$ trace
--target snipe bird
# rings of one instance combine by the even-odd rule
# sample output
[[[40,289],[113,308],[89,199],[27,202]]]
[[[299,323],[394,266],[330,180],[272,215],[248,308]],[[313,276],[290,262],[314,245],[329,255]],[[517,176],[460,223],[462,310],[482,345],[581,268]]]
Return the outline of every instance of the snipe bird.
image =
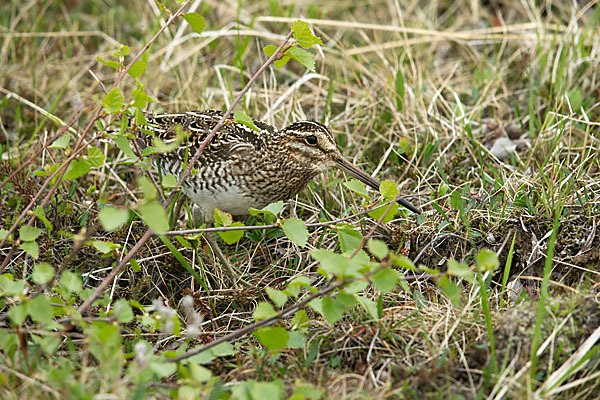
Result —
[[[235,215],[247,215],[249,208],[260,209],[273,202],[289,199],[298,193],[317,175],[331,168],[337,167],[378,191],[379,182],[346,160],[338,150],[332,132],[321,123],[310,121],[295,122],[281,130],[260,121],[253,120],[258,131],[229,118],[201,154],[194,167],[195,171],[183,182],[182,191],[196,206],[192,211],[195,222],[202,218],[209,226],[214,220],[214,208]],[[153,136],[167,143],[179,143],[174,151],[157,155],[152,163],[159,166],[162,174],[172,174],[178,178],[183,172],[185,163],[193,157],[199,147],[223,116],[223,112],[211,110],[168,114],[145,114],[146,123],[134,129],[137,138],[136,143],[142,149],[153,144]],[[239,274],[220,249],[214,235],[209,234],[205,236],[213,251],[220,260],[236,289]],[[420,215],[420,210],[404,199],[400,199],[399,204]],[[187,136],[183,141],[178,137],[180,132]]]
[[[339,168],[375,190],[379,190],[379,182],[346,160],[337,148],[332,132],[323,124],[312,121],[295,122],[281,130],[260,121],[253,120],[258,131],[229,118],[201,154],[197,162],[193,167],[198,171],[191,174],[182,185],[182,191],[200,210],[206,223],[213,222],[214,208],[235,215],[247,215],[249,208],[260,209],[273,202],[290,199],[302,190],[318,174],[335,167]],[[146,124],[138,127],[136,141],[141,148],[152,145],[152,135],[143,132],[149,132],[166,143],[176,141],[177,132],[183,132],[187,137],[174,151],[157,155],[162,174],[172,174],[178,178],[183,172],[182,163],[192,158],[198,148],[223,115],[222,111],[210,110],[167,114],[146,114]],[[420,210],[404,199],[399,199],[399,203],[413,212],[420,214]]]

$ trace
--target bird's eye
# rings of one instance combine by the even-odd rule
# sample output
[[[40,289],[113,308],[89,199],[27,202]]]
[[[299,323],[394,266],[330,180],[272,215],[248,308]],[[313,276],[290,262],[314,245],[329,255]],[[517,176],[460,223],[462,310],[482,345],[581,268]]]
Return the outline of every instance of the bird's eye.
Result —
[[[305,140],[310,145],[316,145],[318,142],[318,140],[316,136],[314,135],[308,135]]]

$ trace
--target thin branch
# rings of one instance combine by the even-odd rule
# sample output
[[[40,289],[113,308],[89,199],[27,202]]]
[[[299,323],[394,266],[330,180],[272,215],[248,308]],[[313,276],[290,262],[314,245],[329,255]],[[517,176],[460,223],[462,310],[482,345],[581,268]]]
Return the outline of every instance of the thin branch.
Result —
[[[261,225],[238,226],[222,227],[199,228],[195,229],[169,231],[163,234],[166,236],[187,235],[208,232],[220,232],[244,230],[254,230],[280,228],[282,226],[278,223],[273,224]],[[377,206],[339,219],[317,223],[312,223],[306,224],[306,228],[315,228],[324,227],[337,224],[343,222],[365,215],[372,211],[379,209],[396,202],[398,200],[392,200]]]
[[[193,356],[211,348],[221,343],[236,339],[245,335],[255,330],[260,327],[271,325],[276,322],[295,312],[314,299],[323,295],[325,295],[355,280],[365,278],[363,277],[340,281],[330,285],[308,296],[299,302],[289,306],[276,315],[253,323],[243,328],[239,329],[219,338],[196,349],[187,352],[175,357],[165,360],[168,362],[176,362]]]

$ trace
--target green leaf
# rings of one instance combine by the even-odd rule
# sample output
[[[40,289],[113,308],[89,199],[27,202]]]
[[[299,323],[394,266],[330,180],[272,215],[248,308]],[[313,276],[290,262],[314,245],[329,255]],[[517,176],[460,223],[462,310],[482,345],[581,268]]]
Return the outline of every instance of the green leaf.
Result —
[[[300,48],[291,48],[288,52],[290,56],[294,59],[299,62],[312,72],[315,72],[315,61],[313,55],[309,52]]]
[[[292,279],[288,285],[288,287],[295,286],[304,287],[309,288],[311,282],[309,277],[300,275]]]
[[[0,229],[0,240],[3,240],[8,237],[9,231],[5,229]]]
[[[147,66],[147,62],[149,58],[150,53],[149,49],[148,51],[144,52],[138,61],[134,62],[133,64],[128,71],[128,74],[132,77],[137,78],[141,76],[145,71]],[[135,93],[134,96],[135,98]]]
[[[289,296],[297,297],[300,292],[300,288],[304,287],[309,289],[310,285],[310,279],[305,276],[298,276],[291,280],[284,291],[285,294]]]
[[[448,266],[447,273],[450,275],[459,277],[464,279],[473,284],[475,281],[475,275],[473,271],[469,267],[466,263],[462,263],[457,261],[453,259],[449,259],[447,265]]]
[[[52,223],[48,220],[45,214],[44,208],[42,208],[39,204],[36,208],[34,212],[37,218],[41,221],[42,221],[48,231],[52,231],[53,227]]]
[[[98,218],[102,226],[105,231],[110,232],[114,231],[118,229],[129,220],[129,210],[125,209],[118,209],[110,207],[103,207],[98,214]]]
[[[88,147],[88,161],[91,166],[91,167],[96,168],[100,167],[104,163],[105,159],[106,158],[104,153],[99,149],[94,147]]]
[[[318,400],[322,398],[324,394],[324,390],[318,389],[310,385],[302,384],[301,386],[297,386],[294,390],[290,399],[305,400]],[[298,385],[298,382],[295,383]]]
[[[220,237],[229,245],[233,244],[239,241],[244,236],[245,232],[244,230],[234,230],[230,231],[218,232]],[[231,224],[230,223],[229,227],[235,227],[244,226],[244,224],[240,222],[235,222]]]
[[[437,284],[455,307],[461,307],[462,305],[461,296],[461,292],[460,288],[445,275],[438,280]]]
[[[451,193],[450,198],[450,203],[452,207],[456,210],[462,210],[463,208],[463,200],[460,194],[457,190],[455,190]]]
[[[163,176],[162,182],[162,186],[166,188],[172,188],[177,186],[177,179],[174,175],[170,174],[166,174],[168,175]]]
[[[35,240],[39,237],[42,232],[42,229],[36,227],[30,226],[22,226],[19,231],[19,239],[22,241],[31,241]]]
[[[281,291],[268,287],[265,288],[266,292],[269,298],[279,307],[283,307],[287,301],[288,297],[288,296]]]
[[[156,199],[158,195],[155,187],[152,181],[144,176],[141,176],[138,180],[139,185],[142,190],[144,199],[147,201],[151,201]]]
[[[233,220],[231,214],[222,211],[215,207],[214,211],[214,215],[215,225],[218,226],[222,227],[226,227],[232,224]]]
[[[251,215],[255,216],[262,213],[264,214],[268,214],[272,215],[276,217],[281,211],[283,209],[284,203],[283,201],[277,201],[279,202],[271,203],[265,207],[259,210],[259,209],[250,208],[249,211]]]
[[[43,285],[52,280],[53,276],[54,278],[55,271],[52,265],[48,263],[41,263],[35,265],[33,270],[32,277],[33,282],[39,285]]]
[[[69,133],[65,133],[51,144],[48,148],[57,148],[62,149],[66,148],[69,144],[71,139],[71,135]]]
[[[138,211],[142,220],[149,226],[152,231],[158,234],[161,234],[169,230],[169,225],[166,211],[165,210],[160,203],[156,201],[151,202],[147,203],[138,208]]]
[[[370,198],[367,191],[365,184],[355,179],[351,179],[350,181],[344,182],[344,186],[345,186],[352,191],[367,199],[369,199]]]
[[[399,68],[396,74],[396,79],[397,109],[400,113],[401,112],[403,108],[403,104],[405,91],[404,86],[404,78],[402,72],[403,71]]]
[[[383,316],[383,295],[381,294],[379,294],[377,301],[377,310],[378,318],[382,318]]]
[[[7,314],[10,320],[16,325],[22,325],[25,320],[27,316],[27,311],[25,305],[17,305],[12,307],[8,310]]]
[[[216,346],[211,349],[212,354],[217,357],[222,356],[226,356],[233,355],[237,353],[236,349],[229,343],[227,341]]]
[[[147,120],[146,119],[143,111],[139,107],[135,109],[135,125],[137,125],[138,126],[147,124]]]
[[[175,363],[154,361],[149,363],[149,368],[161,378],[166,377],[173,374],[177,371],[177,364]]]
[[[238,111],[234,112],[234,120],[254,130],[255,131],[260,132],[260,131],[256,126],[252,118],[248,116],[245,112],[241,111]]]
[[[29,242],[23,242],[18,246],[33,258],[37,260],[39,257],[39,248],[36,242],[32,241],[27,241]]]
[[[302,332],[306,332],[308,330],[310,321],[304,309],[301,309],[296,312],[292,320],[292,329],[295,330]]]
[[[272,382],[257,382],[253,380],[248,380],[237,384],[231,389],[231,399],[240,400],[259,400],[257,399],[279,400],[283,398],[284,390],[283,384],[281,380],[275,380]]]
[[[146,93],[143,88],[138,88],[132,91],[132,93],[134,101],[132,105],[133,106],[139,108],[146,108],[148,102],[157,102],[157,100],[151,96]]]
[[[396,266],[402,269],[408,269],[406,270],[416,271],[416,268],[413,262],[407,257],[403,255],[397,255],[392,253],[391,258],[391,259],[395,266]]]
[[[350,252],[355,250],[359,247],[362,242],[363,237],[359,232],[351,228],[343,228],[338,231],[338,235],[342,252],[345,253]]]
[[[266,302],[259,302],[256,307],[253,313],[253,318],[256,320],[261,320],[277,315],[277,312],[276,312],[271,304]]]
[[[116,87],[106,94],[104,98],[102,103],[105,109],[109,113],[116,113],[120,112],[124,102],[124,98],[119,87]]]
[[[322,305],[323,299],[321,298],[315,298],[309,302],[308,305],[309,306],[315,311],[320,314],[323,315],[323,303]]]
[[[289,335],[286,329],[282,327],[261,327],[256,330],[253,334],[263,346],[265,346],[269,351],[273,351],[278,350],[285,348],[287,344],[289,339]]]
[[[365,280],[358,280],[348,284],[344,287],[344,291],[348,293],[352,293],[354,294],[359,293],[366,289],[369,285],[369,282]]]
[[[57,336],[45,336],[47,337],[32,336],[33,340],[41,347],[44,352],[51,355],[57,350],[61,343],[61,338]]]
[[[71,162],[67,168],[67,170],[62,178],[63,181],[72,179],[76,179],[83,175],[87,174],[91,170],[90,165],[88,161],[82,159],[76,160]]]
[[[124,324],[131,322],[135,318],[131,307],[128,301],[124,299],[120,299],[115,302],[113,310],[114,314],[117,318],[117,322]]]
[[[112,242],[107,242],[99,240],[92,240],[92,241],[88,243],[90,244],[97,250],[104,254],[110,253],[111,252],[120,246],[117,245]]]
[[[274,64],[277,68],[281,68],[281,67],[285,66],[291,57],[289,55],[285,55],[278,59],[275,59]],[[271,57],[277,49],[277,47],[272,45],[268,45],[263,48],[267,57]]]
[[[293,37],[297,41],[299,45],[307,49],[311,47],[315,44],[324,45],[321,39],[313,34],[306,22],[300,20],[296,20],[292,25]]]
[[[116,70],[118,70],[120,67],[120,63],[114,60],[105,60],[97,56],[96,58],[98,62],[115,69]]]
[[[131,269],[132,267],[133,272],[139,272],[141,270],[141,266],[139,264],[136,260],[132,258],[130,261]]]
[[[210,362],[217,357],[222,356],[227,356],[235,354],[236,352],[235,348],[228,342],[223,343],[219,344],[214,347],[204,351],[194,356],[189,358],[189,361],[196,362],[202,364]]]
[[[381,183],[379,189],[380,192],[383,197],[388,201],[393,200],[397,197],[399,192],[395,182],[390,180],[386,180],[382,182]]]
[[[24,280],[20,280],[14,281],[11,274],[5,274],[0,276],[0,287],[2,290],[3,295],[8,296],[16,296],[22,294],[24,290],[26,285]]]
[[[444,197],[448,192],[450,188],[448,184],[444,182],[441,182],[437,192],[437,197]]]
[[[335,301],[343,305],[347,308],[353,307],[356,303],[356,299],[354,295],[352,294],[347,293],[344,291],[340,291],[335,298]]]
[[[124,57],[130,54],[130,49],[128,46],[124,45],[120,45],[120,48],[113,53],[113,57],[119,58],[120,57]]]
[[[328,296],[325,296],[322,300],[322,313],[323,315],[329,323],[333,324],[339,320],[344,314],[346,309],[346,306],[340,302],[335,300]]]
[[[28,313],[35,322],[47,324],[52,322],[54,314],[53,309],[48,298],[42,294],[40,294],[26,304]]]
[[[82,281],[80,276],[68,270],[64,270],[61,276],[60,286],[68,293],[72,293],[79,292],[82,287]]]
[[[369,239],[368,243],[367,243],[369,251],[376,257],[381,260],[385,259],[388,254],[389,250],[387,245],[382,241],[374,239]]]
[[[392,203],[392,204],[373,210],[368,213],[369,216],[378,221],[384,214],[388,209],[390,209],[380,223],[385,224],[393,220],[399,208],[398,203]]]
[[[128,157],[130,162],[135,161],[139,158],[134,154],[132,150],[129,142],[127,138],[124,136],[114,135],[116,136],[112,136],[112,138],[115,143],[120,150]]]
[[[386,268],[372,275],[372,280],[376,288],[383,293],[387,293],[393,290],[397,286],[399,278],[399,273],[391,268]]]
[[[318,250],[310,252],[310,255],[315,259],[320,262],[321,268],[325,271],[338,277],[343,277],[346,273],[348,269],[349,265],[349,260],[345,257],[339,254],[323,249],[318,249]]]
[[[196,13],[192,12],[188,13],[183,16],[185,20],[189,23],[192,28],[196,33],[201,34],[205,28],[206,24],[204,18],[200,15]]]
[[[582,105],[583,103],[582,94],[580,90],[579,89],[570,90],[567,94],[571,108],[574,113],[579,113]]]
[[[175,150],[183,141],[185,136],[180,125],[176,125],[174,130],[177,132],[176,136],[176,140],[170,142],[166,142],[161,139],[157,137],[153,137],[153,146],[146,147],[142,152],[142,156],[147,156],[151,154],[160,153],[169,153]]]
[[[292,241],[298,245],[303,248],[305,247],[308,239],[308,231],[304,222],[297,218],[290,218],[283,221],[281,225],[287,237]]]
[[[356,296],[357,301],[373,319],[378,320],[379,316],[377,310],[377,303],[372,300],[362,296]]]
[[[288,341],[286,345],[286,348],[291,349],[297,349],[304,348],[304,347],[306,343],[306,338],[301,332],[295,331],[290,331],[292,332],[287,332],[288,334]]]
[[[188,363],[188,367],[190,371],[190,376],[194,382],[201,383],[208,381],[211,378],[212,374],[210,370],[194,362]]]
[[[498,256],[495,252],[488,249],[484,249],[479,252],[476,258],[476,264],[479,271],[486,271],[493,272],[499,267],[499,263]]]

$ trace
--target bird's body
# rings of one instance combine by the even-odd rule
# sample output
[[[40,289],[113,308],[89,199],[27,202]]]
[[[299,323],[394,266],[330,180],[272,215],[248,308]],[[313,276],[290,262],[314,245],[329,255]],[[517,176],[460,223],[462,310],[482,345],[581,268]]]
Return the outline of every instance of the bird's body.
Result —
[[[188,198],[200,208],[207,223],[212,220],[213,210],[217,208],[233,215],[247,215],[249,208],[262,208],[273,202],[289,199],[297,194],[318,174],[337,166],[375,189],[380,185],[377,181],[345,160],[338,151],[333,136],[328,128],[318,122],[308,121],[296,122],[281,130],[254,119],[258,131],[231,119],[227,119],[200,156],[191,175],[183,183],[182,190]],[[184,171],[183,165],[193,157],[199,147],[223,116],[223,112],[211,110],[168,114],[146,114],[146,124],[139,126],[136,134],[138,143],[142,149],[153,144],[152,134],[166,143],[178,142],[176,149],[171,152],[159,154],[157,162],[163,174],[172,174],[178,178]],[[420,211],[405,201],[401,203],[414,211]],[[179,132],[183,132],[186,138],[182,138]]]

